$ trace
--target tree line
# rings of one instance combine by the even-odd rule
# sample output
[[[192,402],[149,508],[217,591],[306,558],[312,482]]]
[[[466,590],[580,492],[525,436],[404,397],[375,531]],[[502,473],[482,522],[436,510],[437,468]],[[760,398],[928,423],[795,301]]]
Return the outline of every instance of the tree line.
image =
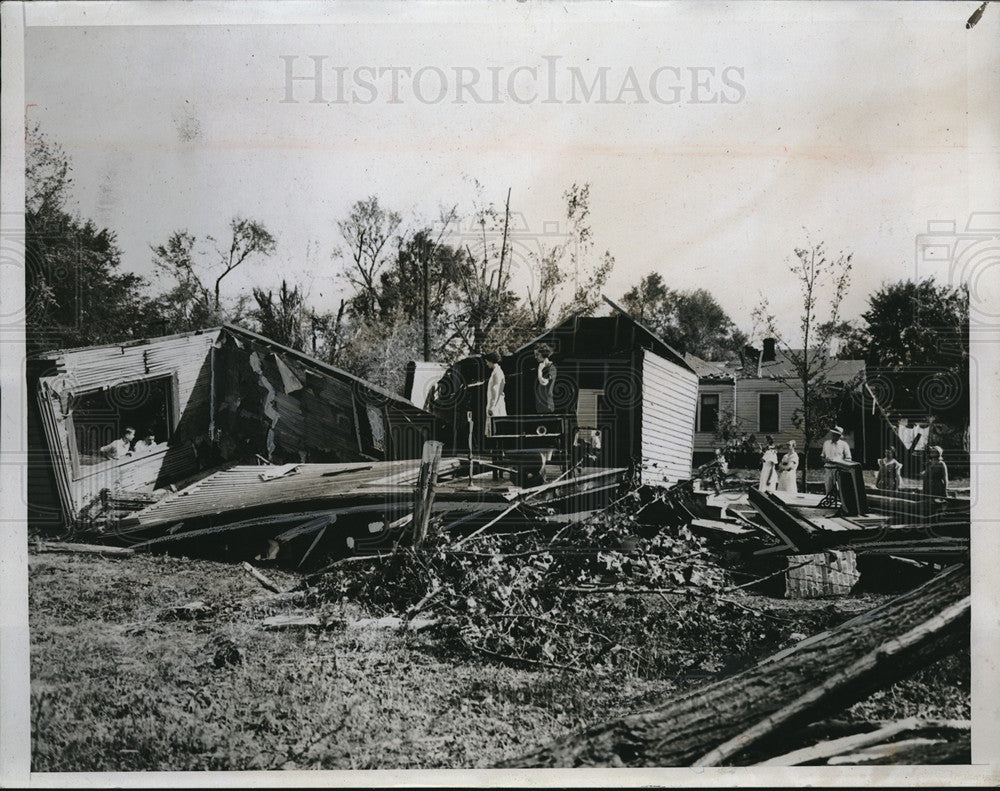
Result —
[[[63,149],[34,127],[26,153],[26,331],[29,350],[91,345],[236,323],[398,392],[408,360],[452,361],[469,353],[508,352],[569,316],[593,314],[616,263],[613,254],[595,248],[590,217],[590,184],[573,184],[565,190],[563,216],[557,233],[528,233],[522,216],[512,209],[510,188],[501,202],[490,201],[476,182],[472,209],[460,214],[457,206],[442,207],[434,223],[403,215],[372,195],[356,201],[344,217],[333,218],[341,244],[329,254],[338,278],[338,298],[324,307],[311,306],[305,286],[283,280],[277,288],[226,289],[234,270],[276,259],[279,241],[260,218],[233,216],[222,239],[177,228],[164,240],[149,243],[155,283],[124,268],[115,232],[71,212],[72,166]],[[867,310],[853,323],[840,315],[840,305],[850,286],[851,255],[828,255],[822,242],[796,249],[788,264],[800,291],[798,331],[784,336],[765,299],[753,314],[755,335],[775,337],[797,375],[788,385],[802,397],[802,425],[820,426],[830,408],[832,385],[826,373],[835,358],[864,359],[893,406],[902,409],[930,404],[958,424],[968,423],[968,291],[925,280],[887,283],[869,296]],[[736,360],[750,340],[706,289],[675,290],[658,271],[641,277],[622,297],[623,308],[676,349],[710,360]]]

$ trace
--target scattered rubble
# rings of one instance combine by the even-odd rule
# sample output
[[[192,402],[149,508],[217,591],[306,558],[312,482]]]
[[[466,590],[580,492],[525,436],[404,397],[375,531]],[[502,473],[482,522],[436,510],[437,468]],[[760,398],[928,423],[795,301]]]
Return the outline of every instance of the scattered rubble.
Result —
[[[490,466],[442,456],[439,444],[421,462],[237,467],[216,473],[137,512],[98,545],[62,544],[69,551],[122,554],[165,552],[235,561],[267,592],[253,601],[293,605],[298,610],[266,614],[260,622],[263,631],[385,629],[424,633],[440,645],[496,661],[572,673],[582,671],[682,677],[697,665],[720,676],[711,684],[660,701],[648,711],[588,729],[509,761],[504,766],[658,765],[877,763],[902,755],[927,761],[964,754],[969,739],[963,723],[902,721],[790,748],[789,736],[968,643],[969,501],[865,490],[857,473],[845,469],[837,493],[830,495],[702,490],[695,480],[664,487],[645,485],[627,470],[571,467],[556,479],[525,489],[504,481]],[[869,567],[885,585],[887,568],[901,568],[899,592],[921,581],[922,587],[817,635],[797,634],[780,615],[754,603],[749,593],[804,599],[843,596],[864,585]],[[736,627],[750,616],[785,649],[749,668],[748,636]],[[201,601],[171,607],[157,620],[197,620],[211,617],[214,608]],[[336,608],[346,601],[360,601],[382,616],[348,621]],[[211,661],[219,668],[242,663],[241,648],[220,646]],[[284,586],[271,578],[277,574],[300,581]],[[703,647],[697,661],[686,651],[693,643]]]

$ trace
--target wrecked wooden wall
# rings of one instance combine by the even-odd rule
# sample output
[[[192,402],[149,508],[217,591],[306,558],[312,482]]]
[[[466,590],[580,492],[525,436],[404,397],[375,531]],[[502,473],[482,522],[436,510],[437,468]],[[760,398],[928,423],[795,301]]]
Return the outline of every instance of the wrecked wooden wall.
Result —
[[[36,401],[29,413],[29,436],[38,441],[44,437],[43,454],[47,451],[48,470],[29,475],[29,514],[35,522],[48,522],[52,515],[54,501],[60,504],[61,517],[72,518],[97,501],[103,488],[113,492],[148,489],[187,477],[199,469],[197,446],[208,438],[211,394],[211,363],[209,352],[218,334],[217,329],[115,345],[56,351],[36,355],[29,363],[29,386]],[[82,397],[101,391],[113,392],[113,397],[135,408],[150,391],[144,384],[154,380],[167,380],[173,415],[169,445],[147,455],[88,465],[82,465],[76,439],[76,407]]]
[[[240,328],[230,327],[111,345],[42,353],[29,360],[29,387],[35,402],[29,413],[29,431],[38,469],[29,469],[29,507],[33,523],[44,527],[88,518],[88,514],[100,510],[102,490],[111,494],[146,493],[228,462],[254,463],[258,456],[274,462],[388,460],[418,458],[424,441],[434,436],[434,419],[402,397],[382,391],[358,378]],[[102,459],[95,449],[119,437],[126,424],[145,414],[144,398],[159,417],[158,444],[153,452],[112,460]],[[77,447],[79,438],[86,438],[86,447]]]
[[[543,341],[553,349],[553,359],[558,371],[553,395],[557,412],[576,413],[580,425],[596,424],[602,435],[601,465],[626,466],[639,459],[645,466],[643,480],[672,483],[690,476],[693,446],[694,420],[698,391],[698,377],[678,353],[629,316],[620,311],[609,317],[573,317],[527,344],[502,361],[508,380],[508,414],[534,412],[535,345]]]

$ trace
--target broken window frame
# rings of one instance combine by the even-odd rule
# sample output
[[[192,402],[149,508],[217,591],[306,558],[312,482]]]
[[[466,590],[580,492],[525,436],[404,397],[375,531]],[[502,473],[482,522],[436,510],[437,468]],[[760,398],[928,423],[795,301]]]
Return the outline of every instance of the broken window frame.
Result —
[[[110,467],[120,467],[141,461],[159,457],[166,453],[180,420],[179,399],[179,391],[176,373],[155,374],[71,392],[73,399],[79,399],[119,387],[149,382],[166,380],[167,385],[164,391],[167,399],[168,431],[162,447],[152,452],[137,456],[106,460],[103,464],[81,465],[80,451],[77,445],[75,410],[71,410],[63,417],[69,454],[69,463],[72,481],[82,480],[102,470],[106,470]],[[137,433],[143,428],[136,426]]]

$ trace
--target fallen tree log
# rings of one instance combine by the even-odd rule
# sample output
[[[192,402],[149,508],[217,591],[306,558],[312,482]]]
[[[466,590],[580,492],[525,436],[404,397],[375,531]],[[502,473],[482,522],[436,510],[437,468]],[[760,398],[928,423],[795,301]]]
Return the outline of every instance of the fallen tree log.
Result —
[[[502,767],[654,766],[688,766],[712,750],[785,710],[779,722],[760,736],[755,751],[770,747],[764,756],[781,754],[781,735],[846,707],[943,656],[969,644],[969,568],[963,565],[951,567],[920,587],[880,607],[849,620],[835,628],[740,673],[690,692],[664,699],[651,708],[574,733],[530,753],[500,763]],[[809,700],[806,696],[835,676],[838,680],[833,690]],[[884,647],[891,655],[881,662],[878,651]],[[738,750],[727,754],[729,761],[738,756]]]

